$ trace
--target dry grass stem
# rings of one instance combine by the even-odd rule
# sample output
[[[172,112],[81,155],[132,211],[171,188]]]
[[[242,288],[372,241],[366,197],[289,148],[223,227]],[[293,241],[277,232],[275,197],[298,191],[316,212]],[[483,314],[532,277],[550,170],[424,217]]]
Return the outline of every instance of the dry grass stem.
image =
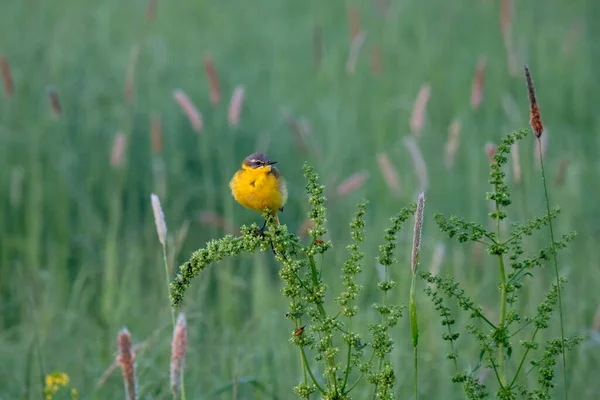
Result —
[[[134,362],[135,356],[132,350],[131,339],[130,334],[125,327],[119,333],[117,338],[118,352],[117,361],[122,370],[127,400],[133,400],[137,399],[137,392]]]
[[[360,16],[360,12],[357,6],[353,4],[350,4],[347,9],[350,40],[351,42],[355,41],[362,31],[361,26]]]
[[[417,204],[417,208],[415,214],[415,219],[413,239],[412,253],[411,262],[411,270],[414,275],[419,262],[420,247],[421,245],[422,229],[423,223],[424,201],[425,201],[423,192],[421,192],[418,197]]]
[[[478,61],[476,66],[475,73],[473,79],[472,86],[471,97],[470,101],[472,109],[478,109],[481,104],[483,100],[484,94],[485,77],[486,65],[486,58],[483,56],[481,56]]]
[[[204,68],[206,77],[208,82],[209,88],[210,101],[213,106],[215,106],[219,104],[221,100],[221,92],[218,79],[218,74],[212,57],[210,54],[206,54],[204,58]]]
[[[366,34],[364,32],[360,32],[354,39],[351,44],[349,55],[346,66],[347,73],[350,75],[354,74],[356,70],[356,66],[361,49],[364,43],[366,38]]]
[[[421,84],[421,86],[416,100],[413,109],[410,121],[410,128],[413,135],[418,139],[421,135],[424,123],[427,105],[430,97],[431,91],[431,86],[427,83]]]
[[[126,135],[120,131],[116,135],[114,139],[112,148],[111,155],[110,163],[112,167],[118,167],[122,166],[124,160],[124,156],[126,144]]]
[[[496,151],[496,147],[494,144],[490,143],[486,143],[485,147],[485,151],[487,156],[490,163],[490,164],[495,162],[494,157]]]
[[[401,197],[401,190],[398,173],[396,169],[392,164],[388,157],[387,153],[377,153],[377,159],[379,166],[381,172],[388,187],[396,196]]]
[[[161,116],[159,114],[153,113],[150,119],[150,124],[151,144],[152,152],[156,155],[162,154],[163,150],[163,136]]]
[[[239,124],[245,93],[245,87],[242,85],[238,85],[234,90],[230,101],[228,115],[228,121],[230,126],[235,126]]]
[[[445,147],[445,166],[447,170],[451,170],[453,168],[456,154],[459,148],[460,143],[461,121],[455,118],[449,126],[448,131],[448,136]]]
[[[135,73],[140,51],[140,46],[136,44],[132,48],[130,54],[130,61],[129,63],[126,77],[124,98],[126,102],[130,104],[133,102],[135,91]]]
[[[558,186],[562,186],[564,183],[566,176],[567,168],[569,163],[569,159],[563,159],[560,164],[557,171],[555,180],[555,184]]]
[[[47,93],[51,109],[54,116],[54,117],[59,118],[62,112],[62,110],[58,94],[55,88],[50,86],[47,90]]]
[[[366,171],[361,171],[355,173],[346,179],[341,183],[337,187],[337,195],[341,197],[348,195],[362,187],[365,182],[369,177],[369,173]]]
[[[428,187],[428,176],[426,164],[419,146],[414,138],[410,136],[405,136],[404,141],[405,145],[409,152],[413,163],[414,169],[418,179],[420,191],[425,192]]]
[[[12,207],[17,207],[21,205],[23,194],[23,186],[25,171],[22,166],[19,165],[12,167],[11,171],[10,194],[10,203]]]
[[[147,5],[146,12],[146,17],[147,21],[150,21],[154,19],[156,14],[157,6],[157,0],[149,0]]]
[[[322,28],[320,24],[314,25],[313,36],[313,54],[315,66],[318,70],[320,68],[322,61]]]
[[[382,74],[382,54],[381,45],[376,44],[371,48],[370,59],[370,66],[371,72],[374,76],[378,76]]]
[[[592,324],[592,328],[596,333],[600,333],[600,304],[599,304],[596,310],[593,320]]]
[[[0,55],[0,74],[1,72],[4,88],[4,90],[8,97],[12,97],[14,92],[14,88],[12,76],[10,67],[7,59],[5,55]]]
[[[543,125],[538,104],[535,93],[535,89],[529,68],[526,65],[524,68],[525,72],[528,94],[529,101],[530,105],[530,124],[533,130],[536,137],[538,138],[542,135],[543,129]]]
[[[159,197],[155,194],[151,194],[151,201],[156,229],[160,244],[164,246],[166,245],[167,228],[164,216],[160,202]]]
[[[514,182],[518,185],[521,181],[521,168],[518,142],[514,141],[516,142],[510,147],[512,147],[511,154],[512,162],[512,166]]]
[[[510,40],[511,19],[512,13],[512,0],[500,0],[500,26],[501,32],[505,42]]]
[[[201,115],[195,106],[184,91],[180,89],[176,89],[173,93],[173,97],[187,117],[193,130],[197,133],[201,133],[203,126],[203,121]]]
[[[187,345],[187,325],[184,313],[180,313],[174,330],[171,348],[170,377],[170,382],[171,390],[174,396],[178,396],[181,392],[181,385],[184,368],[185,353]]]

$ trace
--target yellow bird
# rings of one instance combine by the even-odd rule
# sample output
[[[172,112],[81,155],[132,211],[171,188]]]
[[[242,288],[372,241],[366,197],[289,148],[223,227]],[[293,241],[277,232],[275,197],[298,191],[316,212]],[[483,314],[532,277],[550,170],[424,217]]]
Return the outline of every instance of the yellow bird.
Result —
[[[288,196],[286,183],[283,177],[273,165],[277,162],[269,159],[266,154],[258,152],[250,155],[244,159],[239,170],[234,175],[229,183],[234,199],[244,207],[261,212],[267,207],[276,218],[277,223],[279,223],[277,212],[282,211]],[[261,229],[262,232],[266,225],[266,220]]]

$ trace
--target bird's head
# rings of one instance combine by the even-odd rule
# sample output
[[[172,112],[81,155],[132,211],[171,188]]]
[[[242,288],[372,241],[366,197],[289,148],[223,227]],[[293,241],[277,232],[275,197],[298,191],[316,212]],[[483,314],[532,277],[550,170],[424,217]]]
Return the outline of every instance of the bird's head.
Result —
[[[267,171],[271,171],[271,165],[276,164],[276,162],[269,159],[266,154],[258,152],[252,154],[245,158],[241,166],[246,169],[266,169]]]

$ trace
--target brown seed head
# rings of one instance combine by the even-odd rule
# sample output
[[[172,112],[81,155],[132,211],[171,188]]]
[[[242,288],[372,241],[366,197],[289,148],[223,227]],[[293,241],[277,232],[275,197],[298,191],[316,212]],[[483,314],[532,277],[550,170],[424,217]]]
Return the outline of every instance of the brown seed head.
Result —
[[[387,185],[394,194],[401,197],[401,190],[397,170],[392,164],[386,152],[377,154],[377,159],[379,166],[381,172],[385,180]]]
[[[117,338],[118,352],[117,361],[122,370],[127,399],[128,400],[136,400],[136,386],[134,362],[135,356],[132,350],[131,338],[130,334],[126,328],[123,328],[119,333]]]
[[[423,83],[420,88],[417,98],[415,102],[411,116],[410,123],[410,128],[413,135],[418,138],[421,136],[421,132],[424,124],[425,115],[427,106],[430,96],[431,92],[431,88],[429,83]]]
[[[211,105],[215,106],[219,104],[221,99],[221,93],[218,78],[218,74],[213,60],[211,54],[206,54],[204,58],[204,64],[205,74],[207,78],[209,87]]]
[[[524,67],[525,73],[528,92],[529,101],[530,105],[530,124],[533,130],[536,137],[539,138],[541,137],[543,130],[543,124],[541,119],[540,112],[536,97],[532,78],[529,69],[526,64]]]
[[[4,55],[0,55],[0,73],[1,73],[4,86],[5,93],[10,97],[13,95],[14,91],[13,81],[9,64],[7,59]]]
[[[478,60],[472,84],[471,103],[471,108],[475,109],[479,108],[483,99],[484,85],[485,81],[486,59],[483,55]]]
[[[562,160],[559,166],[556,176],[555,182],[557,186],[561,186],[564,182],[566,175],[567,167],[569,163],[569,159],[566,159]]]
[[[120,167],[123,163],[126,144],[126,137],[124,133],[120,132],[115,136],[113,143],[111,154],[111,158],[110,162],[112,167]]]
[[[203,121],[201,115],[195,106],[184,91],[180,89],[176,89],[173,93],[173,97],[187,117],[193,130],[197,133],[201,133],[203,126]]]
[[[486,156],[487,154],[490,163],[494,163],[495,162],[494,157],[496,151],[496,147],[494,144],[490,143],[486,143],[485,148]]]
[[[146,16],[147,20],[149,21],[153,20],[156,14],[157,2],[157,0],[149,0],[148,5],[147,3]]]
[[[345,196],[360,188],[364,183],[367,179],[369,175],[367,171],[362,171],[355,173],[339,184],[337,188],[337,192],[338,196]]]
[[[448,136],[445,147],[445,163],[446,169],[451,170],[454,164],[455,156],[459,148],[460,140],[461,123],[459,119],[453,120],[448,129]]]
[[[352,41],[354,41],[362,31],[361,26],[360,15],[360,11],[356,5],[349,5],[347,9],[350,39]]]
[[[59,118],[62,112],[62,108],[61,107],[59,98],[56,89],[53,87],[49,87],[47,90],[49,100],[50,104],[53,114],[56,118]]]
[[[176,325],[174,330],[171,351],[170,374],[170,383],[172,392],[174,396],[178,396],[181,391],[181,385],[184,367],[185,353],[187,346],[187,325],[185,316],[182,312],[178,317]]]
[[[313,33],[313,55],[316,69],[319,69],[321,65],[322,55],[322,30],[321,25],[316,24],[314,28]]]
[[[245,89],[244,85],[238,85],[234,90],[230,102],[228,114],[228,121],[230,126],[235,126],[239,124],[242,109],[245,95]]]
[[[382,51],[380,45],[376,44],[371,48],[370,61],[370,65],[371,73],[375,76],[381,75],[382,71]]]

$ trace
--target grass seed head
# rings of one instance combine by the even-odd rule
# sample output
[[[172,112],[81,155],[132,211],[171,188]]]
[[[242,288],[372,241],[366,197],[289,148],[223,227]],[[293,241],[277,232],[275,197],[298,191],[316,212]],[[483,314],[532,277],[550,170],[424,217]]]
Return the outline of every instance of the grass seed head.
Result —
[[[151,194],[151,201],[154,217],[156,229],[160,244],[164,246],[166,245],[167,227],[165,221],[159,198],[156,194]]]

